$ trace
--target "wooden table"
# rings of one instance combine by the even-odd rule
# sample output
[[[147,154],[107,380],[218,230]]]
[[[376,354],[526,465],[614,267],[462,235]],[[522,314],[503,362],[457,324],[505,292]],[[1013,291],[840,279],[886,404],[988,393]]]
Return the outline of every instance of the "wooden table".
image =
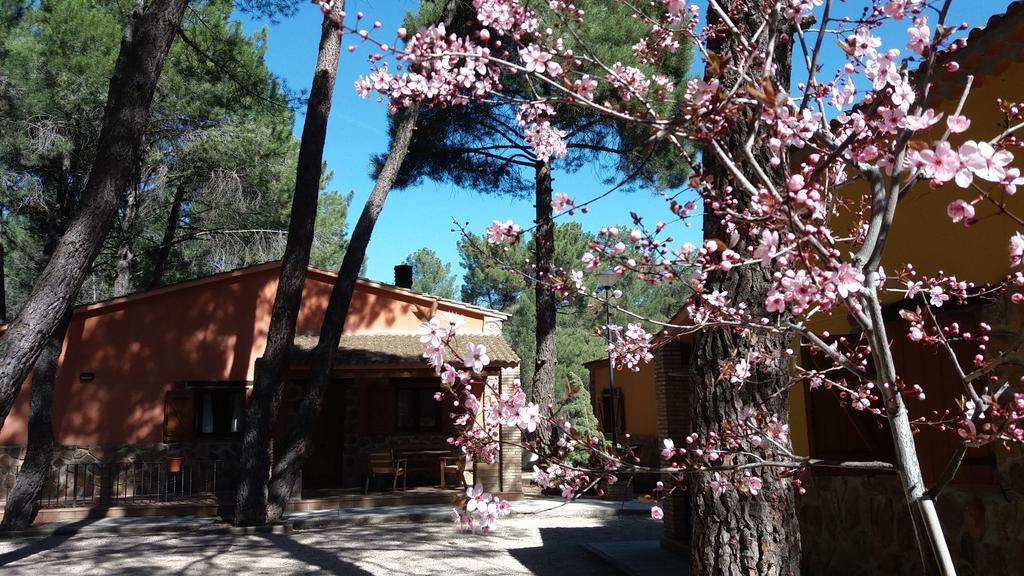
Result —
[[[409,469],[427,470],[433,467],[435,459],[438,464],[440,476],[440,485],[443,490],[445,487],[445,477],[444,472],[445,462],[444,458],[454,456],[452,450],[425,449],[416,449],[412,450],[395,450],[395,458],[404,458],[410,461]]]

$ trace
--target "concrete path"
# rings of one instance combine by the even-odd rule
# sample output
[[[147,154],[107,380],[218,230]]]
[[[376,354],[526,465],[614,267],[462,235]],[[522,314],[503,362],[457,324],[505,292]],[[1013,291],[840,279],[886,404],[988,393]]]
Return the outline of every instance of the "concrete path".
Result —
[[[584,543],[583,547],[621,571],[628,576],[689,576],[689,558],[662,548],[658,539],[652,540],[634,540]]]
[[[169,516],[88,519],[44,524],[19,533],[0,533],[0,539],[17,539],[36,536],[72,536],[80,534],[106,534],[129,535],[196,532],[209,534],[228,533],[236,534],[273,533],[343,526],[430,522],[451,522],[453,509],[448,505],[411,505],[404,506],[361,508],[342,508],[286,514],[286,524],[252,529],[236,528],[213,517]],[[569,503],[557,498],[529,498],[512,503],[513,516],[526,516],[576,518],[610,518],[620,515],[648,515],[649,506],[639,502],[612,502],[596,500],[582,500]]]
[[[0,541],[0,572],[7,575],[70,574],[77,576],[100,574],[268,575],[279,576],[319,573],[365,575],[476,574],[517,575],[612,575],[620,572],[583,548],[582,544],[609,543],[658,538],[662,524],[638,514],[583,517],[546,512],[539,514],[519,514],[504,520],[494,535],[461,534],[448,524],[418,523],[353,525],[285,533],[259,533],[247,534],[204,532],[172,534],[112,534],[97,531]]]

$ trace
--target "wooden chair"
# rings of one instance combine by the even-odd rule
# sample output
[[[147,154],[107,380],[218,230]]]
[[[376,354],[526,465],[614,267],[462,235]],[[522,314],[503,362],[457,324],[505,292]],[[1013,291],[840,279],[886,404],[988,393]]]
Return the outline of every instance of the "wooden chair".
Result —
[[[441,488],[446,489],[446,478],[448,474],[455,474],[458,479],[458,483],[464,488],[468,487],[465,476],[466,464],[466,460],[464,456],[446,456],[440,458],[441,474]]]
[[[406,480],[407,482],[406,474],[408,466],[407,459],[395,459],[393,450],[389,449],[372,449],[367,452],[368,462],[368,469],[365,489],[364,493],[368,493],[372,478],[379,476],[393,476],[393,481],[392,490],[397,490],[397,481],[400,476],[403,481],[403,491],[407,488]]]

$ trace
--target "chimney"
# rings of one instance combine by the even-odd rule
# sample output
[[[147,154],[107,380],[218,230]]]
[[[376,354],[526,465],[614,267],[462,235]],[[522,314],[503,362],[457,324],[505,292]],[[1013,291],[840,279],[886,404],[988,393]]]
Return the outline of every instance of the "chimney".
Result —
[[[395,280],[394,282],[396,287],[408,289],[412,289],[413,279],[413,269],[412,265],[406,264],[395,265],[394,270]]]

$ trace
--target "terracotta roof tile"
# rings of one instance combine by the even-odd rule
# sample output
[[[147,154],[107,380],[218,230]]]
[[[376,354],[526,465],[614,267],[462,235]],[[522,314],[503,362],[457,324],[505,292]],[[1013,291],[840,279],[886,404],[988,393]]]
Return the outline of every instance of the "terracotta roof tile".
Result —
[[[425,360],[422,356],[423,348],[418,334],[400,334],[380,333],[378,334],[365,334],[343,335],[339,347],[340,353],[336,361],[340,364],[425,364]],[[504,367],[518,365],[519,359],[509,344],[501,335],[491,335],[464,334],[454,338],[451,345],[458,354],[464,358],[466,343],[485,344],[492,366]],[[318,335],[296,336],[295,343],[296,359],[301,361],[318,343]],[[452,350],[446,350],[446,361],[458,365],[462,363]]]

